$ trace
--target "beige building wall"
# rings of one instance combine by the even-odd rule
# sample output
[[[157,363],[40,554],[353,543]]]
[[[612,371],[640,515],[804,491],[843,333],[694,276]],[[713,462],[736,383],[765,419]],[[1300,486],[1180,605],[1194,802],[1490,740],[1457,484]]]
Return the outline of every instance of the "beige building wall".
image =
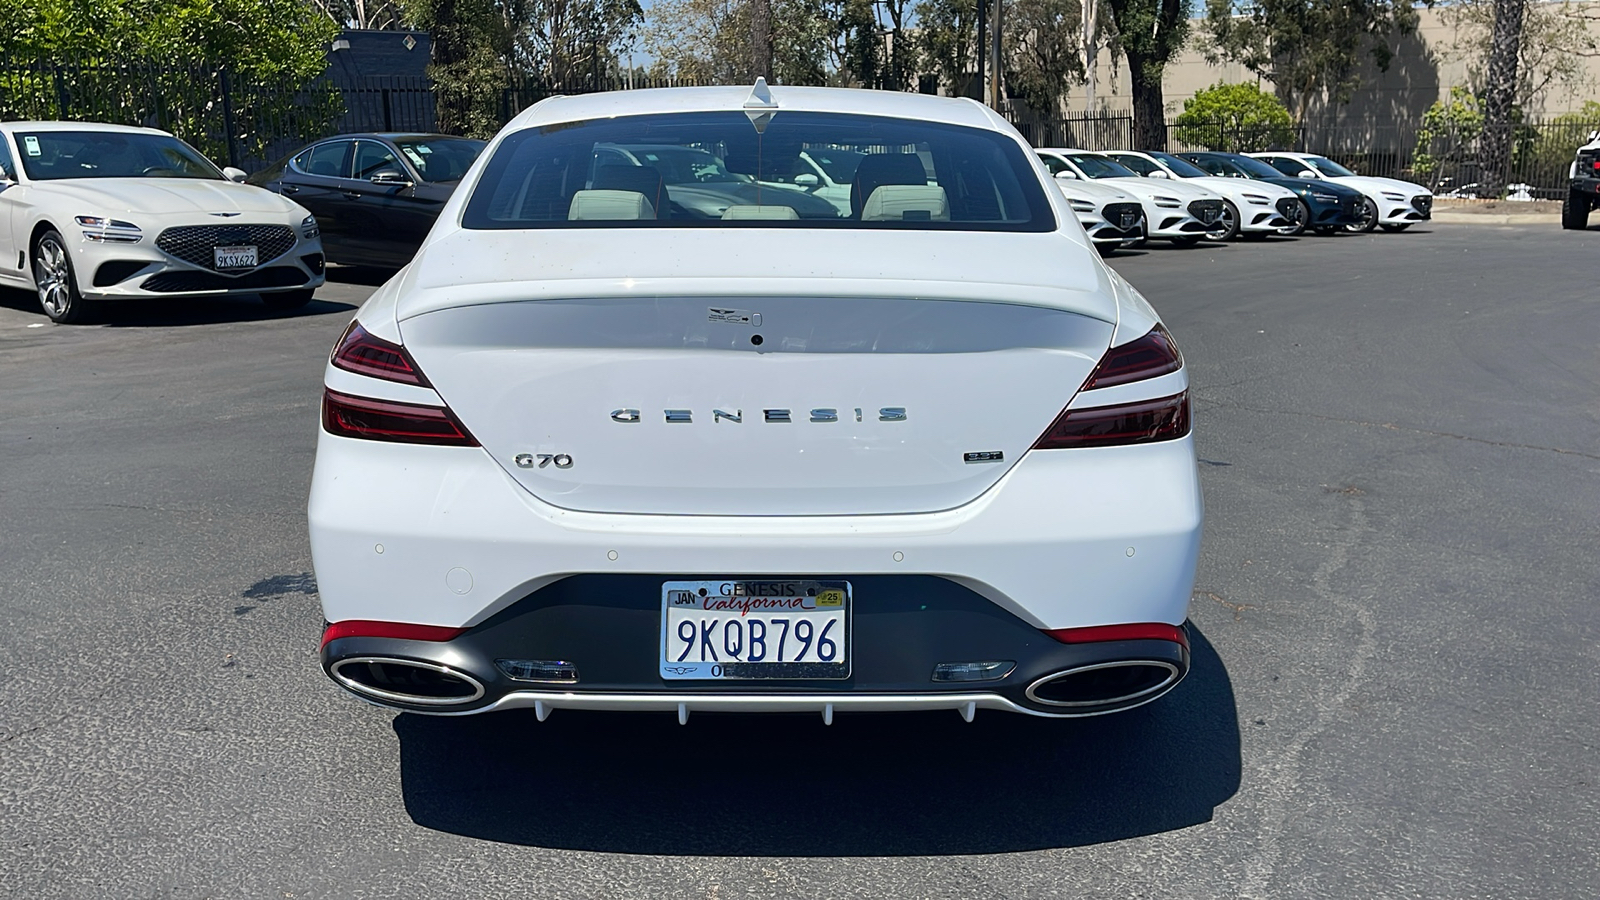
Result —
[[[1413,125],[1435,101],[1448,96],[1451,87],[1468,83],[1467,64],[1450,49],[1463,36],[1445,22],[1439,9],[1419,9],[1420,22],[1418,32],[1390,43],[1394,56],[1386,73],[1369,64],[1361,76],[1361,84],[1347,105],[1314,103],[1308,119],[1329,124],[1360,124],[1379,127]],[[1164,97],[1169,118],[1181,113],[1184,101],[1203,89],[1218,82],[1256,82],[1269,91],[1272,86],[1238,64],[1209,65],[1201,53],[1190,48],[1165,70]],[[1092,107],[1087,99],[1087,86],[1079,85],[1068,98],[1068,111],[1077,114],[1091,109],[1124,112],[1132,107],[1125,61],[1103,50],[1097,62],[1097,83]],[[1577,89],[1550,89],[1529,112],[1531,118],[1545,118],[1577,109],[1587,100],[1600,100],[1600,58],[1586,58],[1587,82]],[[1600,0],[1577,0],[1595,10],[1600,19]],[[1195,22],[1194,34],[1200,35],[1200,22]]]

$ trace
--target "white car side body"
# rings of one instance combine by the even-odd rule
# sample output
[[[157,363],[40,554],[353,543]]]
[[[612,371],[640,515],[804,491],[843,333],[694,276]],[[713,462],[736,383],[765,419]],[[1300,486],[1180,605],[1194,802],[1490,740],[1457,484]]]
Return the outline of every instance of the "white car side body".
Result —
[[[35,284],[32,261],[34,240],[47,229],[57,231],[65,240],[80,293],[87,299],[104,300],[202,294],[256,293],[313,288],[325,282],[321,265],[309,266],[301,257],[322,255],[321,243],[304,207],[266,190],[226,179],[166,178],[92,178],[30,179],[20,160],[27,149],[18,145],[17,133],[53,131],[130,133],[171,137],[168,133],[152,129],[79,122],[0,122],[0,145],[15,165],[14,180],[0,183],[0,283],[33,290]],[[289,248],[272,259],[262,259],[254,271],[273,265],[294,268],[305,276],[304,282],[281,288],[248,287],[174,291],[148,291],[143,285],[154,276],[196,272],[224,281],[212,268],[183,260],[157,247],[158,238],[169,228],[188,226],[253,226],[286,226],[295,238]],[[77,223],[77,217],[104,217],[136,226],[111,240]],[[110,284],[97,284],[96,274],[106,262],[145,263]]]

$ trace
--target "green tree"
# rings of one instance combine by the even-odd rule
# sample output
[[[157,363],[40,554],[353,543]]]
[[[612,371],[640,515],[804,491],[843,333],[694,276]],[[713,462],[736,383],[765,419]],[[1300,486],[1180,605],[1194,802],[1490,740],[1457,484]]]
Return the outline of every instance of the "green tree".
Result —
[[[978,0],[920,0],[912,10],[918,23],[915,40],[918,51],[942,87],[953,95],[977,97],[982,87],[976,84],[978,48],[976,34]]]
[[[1064,98],[1072,86],[1083,81],[1084,69],[1081,34],[1082,16],[1080,0],[1013,0],[1005,18],[1008,39],[1005,46],[1006,65],[1005,82],[1009,92],[1024,99],[1036,113],[1052,118],[1061,115]]]
[[[1435,102],[1424,114],[1413,155],[1412,170],[1419,179],[1425,179],[1430,189],[1437,192],[1447,165],[1460,162],[1464,157],[1467,148],[1473,145],[1483,130],[1484,117],[1478,97],[1465,87],[1459,85],[1452,88],[1447,99]]]
[[[1246,153],[1287,146],[1293,142],[1295,136],[1294,123],[1288,111],[1277,97],[1250,83],[1228,84],[1220,82],[1198,92],[1185,102],[1183,111],[1176,120],[1178,139],[1187,144],[1204,146],[1212,150]]]
[[[1165,150],[1167,142],[1162,84],[1165,67],[1182,49],[1190,33],[1190,0],[1106,0],[1114,30],[1112,45],[1123,53],[1128,64],[1134,121],[1134,139],[1139,149]]]
[[[1402,0],[1256,0],[1242,7],[1231,0],[1207,0],[1204,29],[1209,41],[1205,52],[1210,61],[1231,60],[1272,82],[1281,95],[1291,99],[1296,119],[1304,121],[1311,102],[1324,95],[1339,103],[1346,103],[1357,85],[1360,62],[1369,57],[1385,72],[1393,58],[1388,42],[1392,35],[1413,33],[1419,19],[1412,3]]]

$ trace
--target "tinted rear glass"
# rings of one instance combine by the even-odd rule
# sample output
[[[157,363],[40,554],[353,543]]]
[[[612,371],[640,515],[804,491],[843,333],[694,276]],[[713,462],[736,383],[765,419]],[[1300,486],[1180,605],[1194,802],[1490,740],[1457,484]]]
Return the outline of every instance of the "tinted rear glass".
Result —
[[[463,227],[478,229],[589,227],[814,227],[1018,231],[1050,231],[1057,225],[1025,149],[1004,134],[975,128],[892,118],[779,110],[759,131],[744,111],[663,114],[566,123],[527,129],[508,136],[496,149],[465,208]]]

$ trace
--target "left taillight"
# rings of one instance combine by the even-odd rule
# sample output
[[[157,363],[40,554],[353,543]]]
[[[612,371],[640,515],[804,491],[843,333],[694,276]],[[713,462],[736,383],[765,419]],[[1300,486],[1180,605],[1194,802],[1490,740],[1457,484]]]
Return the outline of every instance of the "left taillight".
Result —
[[[1173,440],[1187,435],[1191,427],[1187,390],[1173,395],[1102,406],[1071,408],[1064,410],[1038,440],[1032,449],[1063,449],[1128,445]],[[1184,363],[1175,341],[1164,327],[1158,324],[1151,331],[1133,341],[1108,350],[1082,388],[1081,397],[1092,396],[1094,390],[1156,378],[1180,370]]]
[[[405,402],[354,395],[325,388],[322,407],[322,425],[327,432],[337,436],[367,440],[447,446],[476,447],[480,445],[447,406]],[[430,389],[431,384],[403,346],[374,337],[357,323],[353,321],[334,349],[331,362],[334,366],[363,376]]]

